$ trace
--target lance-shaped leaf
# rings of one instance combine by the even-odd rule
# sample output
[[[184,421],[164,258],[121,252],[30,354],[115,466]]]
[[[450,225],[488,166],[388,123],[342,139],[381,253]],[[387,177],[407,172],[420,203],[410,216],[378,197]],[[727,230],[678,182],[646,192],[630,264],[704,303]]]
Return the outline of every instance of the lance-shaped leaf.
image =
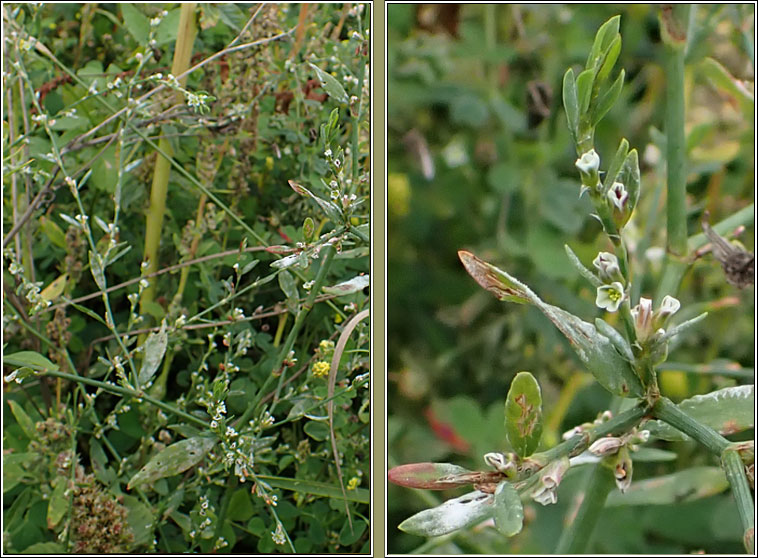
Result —
[[[520,497],[514,486],[507,481],[503,481],[497,487],[494,494],[494,520],[496,528],[507,537],[511,537],[519,533],[523,527],[523,509]]]
[[[336,222],[340,222],[340,211],[337,205],[329,201],[323,199],[316,195],[306,188],[298,183],[288,179],[289,186],[297,193],[303,196],[310,197],[324,212],[330,219]]]
[[[349,101],[347,93],[337,79],[317,66],[309,62],[309,66],[315,70],[322,86],[329,96],[341,103],[348,103]]]
[[[576,82],[573,70],[569,68],[564,75],[563,84],[563,101],[568,123],[568,128],[575,143],[578,132],[579,112],[579,104],[578,100]]]
[[[351,279],[332,286],[322,287],[325,293],[337,295],[337,296],[346,295],[361,291],[370,285],[370,276],[367,274],[355,276]]]
[[[69,509],[70,499],[67,489],[69,485],[69,480],[67,477],[59,476],[54,481],[55,486],[49,501],[47,513],[47,524],[49,529],[54,529],[59,523]]]
[[[178,474],[197,464],[217,442],[216,438],[201,436],[191,438],[179,441],[167,447],[151,458],[149,462],[132,477],[128,484],[128,489],[143,485],[151,486],[158,479]]]
[[[620,227],[626,224],[634,209],[638,201],[640,192],[640,174],[637,150],[633,148],[628,154],[625,159],[619,175],[619,180],[623,183],[628,194],[627,207],[624,220]]]
[[[602,25],[596,33],[585,67],[588,69],[596,69],[601,63],[603,59],[607,54],[612,43],[619,34],[620,20],[620,16],[616,15],[611,18]]]
[[[468,272],[482,287],[491,292],[500,300],[521,303],[531,303],[541,310],[568,339],[580,359],[601,385],[612,393],[624,397],[643,395],[644,390],[630,363],[621,356],[607,337],[598,332],[593,325],[562,309],[544,302],[525,285],[505,272],[465,251],[459,251],[459,256]]]
[[[458,498],[449,500],[439,506],[419,512],[402,522],[398,527],[403,531],[414,535],[427,537],[444,535],[462,529],[473,526],[487,519],[491,518],[494,512],[494,496],[480,491],[474,491]]]
[[[704,395],[698,395],[680,402],[677,406],[685,413],[702,424],[711,428],[723,435],[728,435],[747,430],[754,427],[754,385],[749,385],[724,388]],[[657,420],[645,422],[644,428],[650,431],[651,436],[670,441],[682,441],[690,438],[665,422]]]
[[[622,89],[625,77],[625,70],[622,69],[614,83],[601,95],[599,95],[599,100],[595,106],[591,120],[593,127],[603,118],[616,102]]]
[[[623,166],[625,160],[629,151],[629,142],[624,138],[622,138],[616,153],[611,161],[604,178],[602,195],[606,195],[612,184],[616,181],[617,177]]]
[[[388,471],[388,481],[401,486],[412,488],[434,490],[442,490],[456,487],[462,484],[453,480],[456,476],[472,473],[467,469],[453,464],[443,463],[414,463],[397,466]]]
[[[519,372],[515,377],[510,387],[505,404],[505,420],[506,434],[509,442],[516,453],[523,458],[527,457],[535,451],[539,443],[542,432],[542,403],[540,386],[530,372]]]
[[[166,329],[166,324],[164,320],[159,331],[151,333],[146,340],[144,346],[144,356],[141,368],[138,377],[140,387],[145,387],[153,377],[165,355],[168,343],[168,335]]]
[[[724,491],[729,485],[722,468],[717,467],[695,467],[664,476],[633,482],[624,494],[615,489],[608,497],[605,506],[642,505],[664,505],[690,501],[718,494]]]
[[[564,245],[565,250],[573,267],[596,288],[602,286],[603,282],[591,271],[585,267],[578,257],[568,245]]]

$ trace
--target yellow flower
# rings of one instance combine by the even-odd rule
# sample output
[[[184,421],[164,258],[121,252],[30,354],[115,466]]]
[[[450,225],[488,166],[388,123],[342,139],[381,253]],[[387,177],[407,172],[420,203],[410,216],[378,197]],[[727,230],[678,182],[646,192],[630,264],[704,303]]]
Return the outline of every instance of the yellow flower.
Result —
[[[335,345],[333,341],[327,339],[323,340],[319,343],[319,349],[323,352],[325,353],[333,349]]]
[[[312,368],[314,376],[318,377],[322,377],[328,374],[330,369],[330,363],[323,361],[317,361]]]
[[[357,477],[352,477],[349,481],[347,486],[347,490],[354,490],[358,487],[360,483],[360,479]]]

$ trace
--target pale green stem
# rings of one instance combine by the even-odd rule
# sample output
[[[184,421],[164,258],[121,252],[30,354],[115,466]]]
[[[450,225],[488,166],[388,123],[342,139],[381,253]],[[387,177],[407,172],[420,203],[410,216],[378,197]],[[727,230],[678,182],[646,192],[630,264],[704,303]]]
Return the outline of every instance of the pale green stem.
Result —
[[[563,531],[555,552],[557,554],[580,554],[585,553],[592,536],[593,532],[602,512],[608,495],[615,485],[613,475],[610,469],[599,463],[591,466],[591,470],[587,474],[587,479],[581,503],[574,518]]]
[[[653,406],[653,413],[655,417],[665,422],[684,433],[703,445],[714,454],[719,455],[729,446],[730,442],[725,438],[709,427],[697,421],[685,413],[670,400],[665,397],[660,397]]]
[[[752,494],[746,476],[744,465],[737,450],[733,449],[725,449],[722,455],[722,465],[736,501],[743,528],[744,536],[743,541],[748,552],[753,552],[754,540],[754,504]]]

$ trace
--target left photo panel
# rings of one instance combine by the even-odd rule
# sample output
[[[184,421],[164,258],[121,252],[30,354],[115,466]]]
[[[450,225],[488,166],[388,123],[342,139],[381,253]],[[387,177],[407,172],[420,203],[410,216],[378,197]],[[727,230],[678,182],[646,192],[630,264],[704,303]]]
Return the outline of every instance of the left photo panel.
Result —
[[[368,3],[147,4],[3,4],[2,156],[3,296],[3,554],[119,553],[368,554],[373,551],[371,516],[372,442],[370,305],[372,6]]]

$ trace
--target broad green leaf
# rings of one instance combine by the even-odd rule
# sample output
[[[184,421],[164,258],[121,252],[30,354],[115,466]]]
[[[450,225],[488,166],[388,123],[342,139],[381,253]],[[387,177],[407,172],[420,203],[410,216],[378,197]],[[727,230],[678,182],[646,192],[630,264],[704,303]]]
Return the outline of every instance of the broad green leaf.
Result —
[[[245,488],[239,488],[231,497],[227,514],[230,519],[237,521],[246,521],[253,516],[254,510],[250,498],[250,491]]]
[[[606,502],[606,506],[641,505],[663,505],[691,501],[721,493],[728,488],[729,484],[721,467],[695,467],[667,475],[635,482],[623,494],[617,489],[610,494]]]
[[[363,274],[355,277],[351,279],[329,287],[322,287],[325,293],[337,295],[346,295],[361,291],[370,285],[369,274]]]
[[[616,180],[617,177],[623,166],[627,156],[629,148],[629,144],[626,138],[622,138],[616,153],[611,161],[604,178],[603,187],[603,194],[606,194]]]
[[[56,527],[67,512],[69,507],[70,500],[67,488],[69,485],[69,478],[60,475],[55,481],[55,486],[49,501],[47,512],[47,527],[52,530]]]
[[[634,372],[629,362],[621,356],[607,337],[599,333],[593,325],[562,309],[546,303],[526,286],[505,272],[465,251],[459,251],[459,255],[468,273],[484,288],[492,293],[500,300],[524,304],[529,303],[540,309],[568,339],[580,359],[601,385],[612,393],[623,397],[642,396],[644,391],[639,379]]]
[[[576,77],[577,94],[580,110],[580,115],[587,113],[590,105],[594,75],[594,71],[590,69],[582,72]]]
[[[152,379],[164,357],[168,343],[168,335],[166,329],[166,323],[163,322],[159,331],[150,333],[145,342],[144,347],[144,356],[138,377],[140,387],[145,387]]]
[[[563,82],[563,101],[568,123],[569,129],[574,139],[578,132],[579,112],[579,106],[577,92],[576,82],[573,70],[569,68],[564,75]]]
[[[63,293],[68,278],[68,274],[64,273],[52,281],[40,294],[43,299],[48,301],[53,302]]]
[[[313,481],[263,475],[257,475],[258,478],[273,487],[305,494],[309,494],[343,500],[343,495],[339,485]],[[370,494],[369,490],[362,488],[357,488],[353,490],[347,490],[346,495],[347,500],[351,502],[366,503],[370,503]]]
[[[505,427],[508,440],[514,450],[520,457],[524,458],[534,453],[539,443],[542,432],[542,403],[540,386],[530,372],[519,372],[512,382],[506,399],[505,410]]]
[[[215,438],[199,436],[177,442],[167,447],[151,458],[149,462],[132,477],[127,486],[128,490],[141,485],[152,486],[155,481],[161,478],[173,476],[186,470],[200,462],[203,458],[217,442]]]
[[[3,356],[3,364],[11,366],[28,367],[40,371],[55,371],[59,370],[58,366],[39,353],[32,351],[22,351]]]
[[[473,526],[493,516],[494,510],[494,496],[478,491],[474,491],[458,498],[449,500],[437,507],[421,511],[402,522],[397,528],[409,534],[427,537],[443,535],[462,529]]]
[[[65,555],[67,552],[63,546],[54,542],[38,542],[26,547],[20,554],[41,555]]]
[[[412,463],[394,467],[388,471],[388,480],[393,483],[405,487],[432,490],[444,490],[461,485],[451,479],[454,476],[472,473],[467,469],[453,464],[443,463]]]
[[[36,439],[37,433],[34,423],[20,404],[16,401],[8,399],[7,402],[18,424],[21,428],[27,438],[30,440]]]
[[[124,3],[120,5],[125,27],[128,31],[140,45],[146,45],[148,39],[150,28],[150,22],[146,16],[132,4],[128,3]]]
[[[591,120],[593,126],[597,125],[600,121],[616,102],[619,96],[623,86],[625,75],[625,70],[622,69],[617,78],[611,86],[605,93],[601,95],[599,100],[593,112],[593,116]]]
[[[153,532],[152,527],[156,522],[149,507],[137,497],[129,495],[123,495],[123,503],[128,511],[127,520],[130,528],[134,536],[133,544],[138,545],[145,544],[152,540]]]
[[[328,95],[338,102],[343,103],[348,103],[349,99],[347,94],[343,87],[336,78],[321,69],[317,66],[309,62],[309,66],[315,70],[321,85]]]
[[[496,528],[507,537],[511,537],[517,534],[522,530],[524,517],[522,504],[518,493],[512,484],[506,481],[499,483],[495,491],[494,498],[494,520]]]
[[[595,325],[598,332],[607,337],[620,354],[629,361],[634,361],[634,356],[627,340],[614,328],[609,324],[600,318],[596,318]]]
[[[679,409],[702,424],[711,428],[723,435],[728,435],[747,430],[754,427],[754,385],[749,385],[724,388],[707,394],[694,396],[681,402],[677,405]],[[658,438],[671,441],[682,441],[690,438],[667,424],[659,420],[645,422],[644,428],[650,431],[651,435]]]

